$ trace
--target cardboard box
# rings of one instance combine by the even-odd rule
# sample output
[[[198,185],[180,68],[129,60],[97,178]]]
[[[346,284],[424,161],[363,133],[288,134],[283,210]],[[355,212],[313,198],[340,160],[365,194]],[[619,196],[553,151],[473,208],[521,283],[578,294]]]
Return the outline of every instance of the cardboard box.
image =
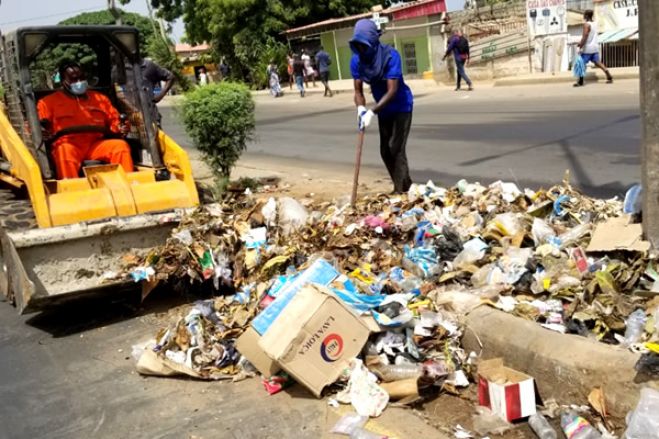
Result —
[[[287,306],[300,289],[311,283],[327,286],[335,279],[339,276],[339,272],[326,260],[320,258],[315,261],[292,282],[284,287],[278,294],[277,298],[265,309],[254,318],[252,322],[252,326],[260,335],[264,335],[268,330],[270,326]]]
[[[265,378],[268,378],[275,374],[281,370],[280,366],[276,362],[266,355],[264,351],[257,345],[261,337],[251,326],[236,340],[236,344],[235,346],[239,353],[243,355]]]
[[[308,388],[315,396],[320,397],[324,387],[335,382],[349,365],[350,361],[358,355],[368,339],[369,330],[363,320],[326,288],[316,285],[310,285],[298,291],[257,343],[268,356],[274,360],[298,382]]]
[[[612,218],[605,222],[597,225],[589,245],[586,250],[588,252],[600,252],[619,251],[646,252],[650,250],[650,243],[642,239],[643,233],[641,224],[631,224],[631,217],[627,215]]]
[[[536,396],[534,379],[526,374],[504,366],[502,358],[495,359],[482,361],[478,367],[479,382],[478,389],[479,405],[487,407],[494,413],[503,419],[511,422],[518,419],[527,417],[536,413]]]

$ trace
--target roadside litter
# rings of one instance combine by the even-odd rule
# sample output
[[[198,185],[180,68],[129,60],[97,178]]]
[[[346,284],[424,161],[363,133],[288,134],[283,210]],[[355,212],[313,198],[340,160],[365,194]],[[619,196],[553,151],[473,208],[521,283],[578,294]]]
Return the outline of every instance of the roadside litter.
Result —
[[[634,349],[644,349],[648,355],[637,367],[656,374],[656,361],[646,346],[659,341],[659,277],[649,246],[619,200],[597,200],[578,193],[567,182],[543,191],[520,190],[515,184],[498,182],[488,187],[463,181],[448,189],[433,184],[413,185],[407,195],[365,197],[352,207],[347,203],[319,203],[289,198],[262,200],[249,194],[225,204],[202,207],[182,221],[165,245],[143,258],[127,254],[124,275],[152,284],[168,282],[186,283],[212,289],[216,297],[195,303],[186,314],[155,334],[155,343],[140,358],[138,372],[155,375],[185,374],[198,379],[237,379],[260,372],[270,394],[296,381],[318,396],[329,390],[340,403],[351,404],[359,416],[378,416],[390,401],[408,404],[448,391],[457,393],[468,384],[474,366],[461,346],[463,316],[479,305],[493,306],[561,333],[571,333]],[[478,386],[480,402],[503,420],[510,421],[535,415],[534,378],[505,367],[501,359],[480,363]],[[514,385],[519,395],[514,408],[502,394]]]

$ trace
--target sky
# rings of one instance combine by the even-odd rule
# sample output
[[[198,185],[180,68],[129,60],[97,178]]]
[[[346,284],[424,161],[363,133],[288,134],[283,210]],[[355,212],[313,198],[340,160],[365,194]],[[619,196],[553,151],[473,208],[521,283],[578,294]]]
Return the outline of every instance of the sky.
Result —
[[[37,25],[51,25],[77,14],[107,8],[107,0],[0,0],[0,30],[6,32],[22,26]],[[148,12],[146,5],[146,0],[132,0],[130,4],[121,8],[129,11],[139,13],[146,16]],[[173,27],[173,37],[177,42],[184,35],[184,25],[178,20]],[[464,0],[445,0],[449,11],[460,9],[464,6]]]

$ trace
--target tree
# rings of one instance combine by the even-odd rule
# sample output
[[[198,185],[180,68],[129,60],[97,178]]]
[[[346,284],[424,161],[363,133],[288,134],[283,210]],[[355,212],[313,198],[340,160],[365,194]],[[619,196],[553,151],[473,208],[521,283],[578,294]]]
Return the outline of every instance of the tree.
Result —
[[[259,83],[270,56],[278,54],[284,49],[281,32],[288,28],[299,26],[322,20],[368,11],[373,4],[380,3],[376,0],[319,0],[315,1],[301,0],[151,0],[151,4],[157,11],[157,15],[169,21],[182,17],[186,27],[186,37],[191,44],[207,42],[212,45],[217,59],[224,57],[233,71],[233,75],[254,83]],[[124,5],[131,0],[120,0]]]
[[[142,15],[119,10],[122,22],[125,25],[136,27],[139,31],[141,52],[144,56],[150,55],[147,50],[149,41],[155,36],[154,24],[157,27],[157,23]],[[115,18],[109,10],[101,10],[99,11],[83,13],[64,20],[59,23],[59,25],[111,25],[115,24]]]

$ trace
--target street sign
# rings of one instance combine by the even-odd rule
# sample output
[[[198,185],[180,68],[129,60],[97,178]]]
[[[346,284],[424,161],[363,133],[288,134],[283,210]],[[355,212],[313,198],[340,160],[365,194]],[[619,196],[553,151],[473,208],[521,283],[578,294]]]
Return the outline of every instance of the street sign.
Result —
[[[380,17],[380,13],[376,12],[372,14],[374,15],[371,19],[376,25],[378,29],[381,29],[381,25],[389,23],[389,17],[385,16]]]

